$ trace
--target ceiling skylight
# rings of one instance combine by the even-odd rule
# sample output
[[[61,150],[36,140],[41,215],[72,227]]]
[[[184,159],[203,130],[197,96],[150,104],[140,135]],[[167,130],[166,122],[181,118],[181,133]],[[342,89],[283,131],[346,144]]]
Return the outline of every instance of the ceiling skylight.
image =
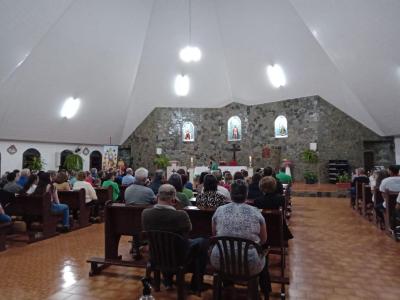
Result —
[[[64,118],[69,119],[75,116],[80,106],[80,99],[78,98],[74,98],[70,97],[65,101],[61,111],[61,116]]]
[[[190,88],[190,77],[189,79],[188,75],[177,75],[175,79],[175,81],[174,86],[176,95],[181,96],[187,96],[189,92]]]
[[[272,85],[277,88],[282,87],[286,85],[286,78],[283,70],[281,66],[277,64],[273,64],[275,65],[269,65],[267,68],[267,74]]]

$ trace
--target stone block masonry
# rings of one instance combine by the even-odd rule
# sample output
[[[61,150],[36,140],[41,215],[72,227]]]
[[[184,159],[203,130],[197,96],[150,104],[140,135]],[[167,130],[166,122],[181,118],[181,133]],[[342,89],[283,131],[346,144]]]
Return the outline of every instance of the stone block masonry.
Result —
[[[239,116],[242,122],[242,139],[239,143],[242,149],[237,154],[238,165],[248,165],[250,154],[252,158],[252,165],[257,168],[267,166],[277,167],[282,159],[288,159],[294,162],[294,176],[296,180],[303,181],[303,172],[310,167],[302,162],[301,154],[313,142],[318,144],[319,163],[311,168],[317,171],[321,182],[328,182],[327,169],[328,159],[347,159],[353,167],[363,166],[364,141],[380,141],[389,139],[381,137],[318,96],[305,97],[250,106],[237,103],[233,103],[221,108],[155,108],[123,144],[122,148],[131,147],[131,155],[130,160],[135,168],[143,165],[154,171],[153,160],[156,153],[156,148],[162,148],[163,152],[172,160],[178,160],[183,165],[190,166],[190,157],[194,157],[194,165],[208,165],[208,159],[210,155],[219,160],[230,161],[233,153],[227,149],[232,148],[233,142],[227,142],[227,123],[229,118],[235,115]],[[274,119],[280,115],[284,115],[288,122],[288,137],[280,139],[274,138]],[[181,127],[184,121],[191,121],[195,127],[195,142],[189,143],[182,141]],[[264,147],[271,149],[269,158],[263,158],[262,152]],[[394,163],[394,153],[386,153],[385,158],[389,158],[386,162]],[[372,151],[383,152],[379,147],[380,143],[376,143]],[[385,146],[385,151],[389,150],[394,148]]]

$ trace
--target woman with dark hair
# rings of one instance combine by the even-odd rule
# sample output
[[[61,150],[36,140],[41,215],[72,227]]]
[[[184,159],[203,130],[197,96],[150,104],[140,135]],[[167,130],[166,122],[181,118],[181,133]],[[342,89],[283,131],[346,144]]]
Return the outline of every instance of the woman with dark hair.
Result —
[[[158,191],[160,187],[164,182],[165,180],[164,175],[164,171],[160,169],[158,171],[157,169],[149,186],[149,187],[154,193],[156,196],[158,193]]]
[[[28,178],[28,179],[24,187],[21,192],[21,194],[25,194],[29,195],[31,194],[36,190],[38,182],[39,182],[39,178],[37,175],[33,174],[31,174]]]
[[[182,176],[176,173],[170,176],[168,180],[168,183],[175,187],[176,191],[176,197],[179,203],[179,205],[181,208],[192,205],[191,204],[191,203],[187,197],[182,191],[183,191],[183,187],[181,177]]]
[[[208,172],[202,172],[200,175],[198,183],[196,187],[196,191],[199,193],[201,193],[203,189],[204,181],[205,176],[209,174]]]
[[[217,208],[212,218],[212,232],[214,236],[229,236],[243,238],[251,240],[261,245],[266,243],[267,237],[266,224],[264,218],[258,209],[249,205],[244,203],[247,197],[247,186],[244,180],[234,180],[231,186],[231,198],[233,202]],[[249,271],[251,275],[260,274],[259,280],[261,288],[267,299],[271,289],[267,259],[263,256],[259,256],[257,250],[253,248],[248,251]],[[219,251],[215,245],[210,255],[210,261],[214,268],[219,269],[220,262]]]
[[[202,192],[197,195],[196,200],[196,205],[200,208],[216,208],[224,204],[228,200],[222,194],[218,193],[217,192],[218,186],[218,182],[217,178],[213,175],[211,174],[207,174],[204,178],[204,187]]]
[[[39,181],[37,186],[35,190],[32,195],[42,196],[46,193],[50,193],[52,204],[51,209],[53,213],[63,213],[63,218],[62,222],[63,224],[63,232],[69,231],[69,209],[68,205],[59,203],[59,200],[56,187],[55,188],[52,182],[49,172],[44,172],[39,175]]]
[[[234,182],[236,180],[242,179],[240,180],[244,180],[245,178],[242,173],[238,171],[239,172],[235,172],[233,178]]]
[[[54,185],[57,189],[59,191],[70,191],[71,189],[71,187],[68,182],[68,177],[66,173],[64,172],[60,172],[56,175]]]
[[[256,173],[252,176],[251,182],[248,187],[248,199],[255,199],[261,196],[262,196],[262,192],[261,192],[259,187],[259,183],[262,177],[260,174]]]

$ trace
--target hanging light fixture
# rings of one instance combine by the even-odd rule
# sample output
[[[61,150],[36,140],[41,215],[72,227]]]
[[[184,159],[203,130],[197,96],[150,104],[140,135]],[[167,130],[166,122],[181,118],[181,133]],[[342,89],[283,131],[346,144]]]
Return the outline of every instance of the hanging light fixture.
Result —
[[[191,0],[188,0],[188,9],[189,29],[189,45],[181,49],[179,53],[179,56],[182,61],[186,63],[197,62],[201,60],[202,55],[201,51],[197,46],[193,46],[192,44],[191,37],[191,26],[192,28],[191,19]]]

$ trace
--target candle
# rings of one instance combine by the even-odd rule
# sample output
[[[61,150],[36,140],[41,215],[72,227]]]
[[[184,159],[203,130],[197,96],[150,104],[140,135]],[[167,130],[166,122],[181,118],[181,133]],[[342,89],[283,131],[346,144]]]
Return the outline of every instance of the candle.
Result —
[[[192,156],[190,160],[191,164],[191,167],[193,167],[193,158]]]
[[[249,164],[251,167],[252,161],[252,156],[249,156]]]

